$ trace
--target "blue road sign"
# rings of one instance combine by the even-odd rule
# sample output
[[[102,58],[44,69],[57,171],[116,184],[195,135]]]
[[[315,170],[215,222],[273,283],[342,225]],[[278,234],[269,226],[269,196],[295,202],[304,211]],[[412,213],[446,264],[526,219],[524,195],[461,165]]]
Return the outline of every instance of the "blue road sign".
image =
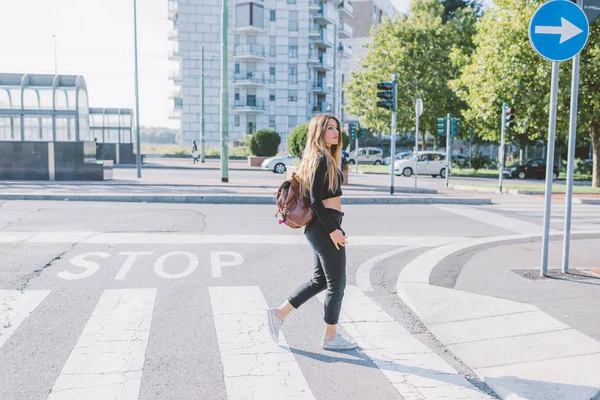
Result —
[[[582,9],[572,2],[565,0],[554,0],[540,6],[534,14],[530,22],[529,33],[530,42],[535,50],[543,57],[551,61],[565,61],[570,59],[579,53],[584,47],[588,39],[589,33],[589,24],[586,16]]]

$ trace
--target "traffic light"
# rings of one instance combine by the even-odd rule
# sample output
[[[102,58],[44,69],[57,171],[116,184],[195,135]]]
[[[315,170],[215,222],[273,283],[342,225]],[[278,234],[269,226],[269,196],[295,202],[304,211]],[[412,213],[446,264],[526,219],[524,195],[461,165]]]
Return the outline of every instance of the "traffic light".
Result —
[[[350,138],[352,139],[356,139],[357,135],[357,124],[353,123],[350,123],[349,126],[349,130]]]
[[[512,108],[508,108],[506,109],[505,120],[505,128],[508,129],[514,122],[515,118],[514,109]]]
[[[456,136],[460,134],[460,119],[458,118],[452,118],[451,121],[451,136]]]
[[[377,93],[377,97],[384,100],[380,101],[377,101],[377,107],[384,108],[388,110],[395,111],[396,106],[397,102],[394,93],[394,82],[379,82],[377,85],[378,92]]]
[[[437,121],[437,134],[442,136],[446,135],[446,118],[438,118]]]
[[[361,138],[362,138],[361,132],[361,128],[360,125],[357,125],[356,130],[356,137]]]

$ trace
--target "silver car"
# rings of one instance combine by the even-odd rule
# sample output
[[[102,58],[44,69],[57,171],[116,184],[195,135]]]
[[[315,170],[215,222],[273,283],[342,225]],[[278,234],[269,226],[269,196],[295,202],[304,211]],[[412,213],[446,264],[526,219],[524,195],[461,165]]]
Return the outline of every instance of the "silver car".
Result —
[[[300,161],[300,158],[296,157],[287,154],[283,156],[278,156],[265,159],[261,165],[261,168],[265,170],[271,170],[275,173],[279,173],[281,174],[286,172],[288,166],[293,166],[295,163]]]

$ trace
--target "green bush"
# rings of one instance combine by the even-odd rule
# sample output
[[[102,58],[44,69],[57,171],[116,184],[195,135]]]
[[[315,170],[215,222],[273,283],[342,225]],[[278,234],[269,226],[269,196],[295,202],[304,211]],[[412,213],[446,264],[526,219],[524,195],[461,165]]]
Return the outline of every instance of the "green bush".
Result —
[[[254,134],[250,140],[249,147],[251,154],[261,157],[271,157],[276,155],[278,151],[278,148],[281,142],[281,138],[279,134],[273,130],[261,129]]]
[[[583,175],[592,175],[593,169],[593,163],[591,162],[585,162],[585,160],[581,159],[576,159],[575,162],[575,173]],[[566,171],[566,166],[565,169]]]
[[[476,173],[478,169],[483,169],[486,165],[486,159],[479,153],[475,154],[473,154],[471,158],[471,167]]]
[[[342,132],[342,143],[343,147],[341,148],[345,149],[347,148],[350,142],[350,137],[344,132]]]
[[[309,123],[305,123],[296,127],[291,133],[288,139],[288,150],[289,154],[295,157],[302,157],[302,153],[306,144]]]

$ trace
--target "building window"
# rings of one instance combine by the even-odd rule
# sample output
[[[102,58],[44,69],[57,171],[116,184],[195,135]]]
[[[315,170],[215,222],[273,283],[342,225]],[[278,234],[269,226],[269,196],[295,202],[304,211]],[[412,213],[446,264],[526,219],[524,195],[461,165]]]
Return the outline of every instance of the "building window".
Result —
[[[275,120],[273,116],[271,116],[269,120],[269,128],[275,129],[273,128],[275,128]]]
[[[274,10],[270,10],[270,21],[272,22],[276,21],[276,11]]]
[[[275,101],[275,93],[274,91],[270,91],[269,100],[270,101]]]
[[[290,45],[289,48],[289,57],[292,58],[298,58],[298,46],[296,45]]]
[[[264,7],[255,3],[244,3],[236,6],[236,24],[241,27],[246,26],[252,26],[263,29],[264,25]]]
[[[235,63],[235,68],[234,66],[235,74],[239,74],[240,72],[240,65],[239,63]]]
[[[239,101],[240,100],[240,96],[239,92],[236,92],[234,95],[234,97],[235,101]]]
[[[296,4],[296,0],[287,0],[287,4]]]
[[[297,91],[293,90],[295,91],[290,90],[288,93],[288,101],[291,102],[297,102]]]
[[[271,57],[275,57],[276,55],[276,38],[272,36],[271,38],[270,36],[270,46],[269,48]]]
[[[288,71],[288,76],[289,78],[288,83],[293,84],[297,84],[298,82],[298,71],[297,66],[289,66]]]
[[[290,11],[289,14],[289,31],[293,32],[297,32],[298,30],[298,11]]]
[[[235,124],[236,128],[238,126],[240,126],[240,117],[239,115],[235,115]]]
[[[292,129],[296,127],[297,125],[297,116],[289,116],[288,119],[288,129]]]
[[[269,71],[270,77],[270,83],[275,83],[275,66],[273,65],[271,65]]]

